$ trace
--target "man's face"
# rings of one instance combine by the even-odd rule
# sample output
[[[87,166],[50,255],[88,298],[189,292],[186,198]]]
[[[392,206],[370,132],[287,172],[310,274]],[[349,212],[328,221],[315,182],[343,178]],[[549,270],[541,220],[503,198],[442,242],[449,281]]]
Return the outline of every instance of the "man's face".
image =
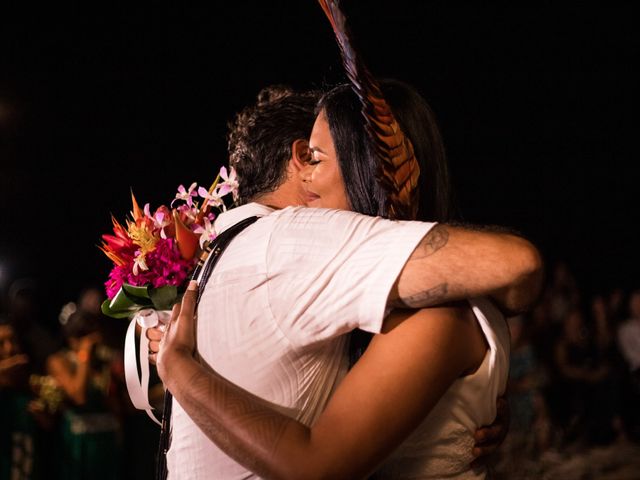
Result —
[[[342,178],[334,145],[324,111],[321,111],[316,120],[309,141],[311,157],[301,175],[306,191],[306,200],[309,207],[351,210],[350,204],[347,197],[344,182]]]

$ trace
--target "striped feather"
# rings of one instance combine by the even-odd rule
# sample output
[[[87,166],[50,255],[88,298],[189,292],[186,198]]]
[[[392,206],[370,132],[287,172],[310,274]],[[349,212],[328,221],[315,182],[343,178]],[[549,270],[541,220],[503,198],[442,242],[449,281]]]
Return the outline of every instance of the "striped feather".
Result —
[[[414,219],[417,214],[417,198],[420,169],[410,139],[404,135],[389,106],[385,100],[378,83],[369,71],[354,49],[346,20],[337,0],[318,0],[331,24],[339,46],[345,70],[354,91],[360,100],[366,129],[373,142],[379,161],[378,179],[387,193],[387,205],[390,219]]]

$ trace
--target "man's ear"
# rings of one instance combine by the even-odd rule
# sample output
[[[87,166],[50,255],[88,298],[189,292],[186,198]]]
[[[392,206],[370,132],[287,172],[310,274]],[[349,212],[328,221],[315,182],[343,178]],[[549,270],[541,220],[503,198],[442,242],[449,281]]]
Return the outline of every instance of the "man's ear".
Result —
[[[296,172],[300,172],[304,168],[311,158],[311,154],[309,148],[309,142],[305,139],[298,139],[293,142],[292,147],[292,161],[291,163]]]

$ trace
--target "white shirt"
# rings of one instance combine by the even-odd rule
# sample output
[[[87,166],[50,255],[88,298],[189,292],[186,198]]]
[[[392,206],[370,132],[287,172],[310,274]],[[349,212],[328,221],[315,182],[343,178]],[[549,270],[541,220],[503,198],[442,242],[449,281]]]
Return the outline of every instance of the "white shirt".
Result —
[[[509,331],[503,316],[487,299],[478,299],[468,301],[487,341],[488,349],[482,364],[474,373],[463,377],[454,382],[419,426],[385,462],[376,473],[376,478],[387,479],[486,479],[486,471],[483,467],[473,472],[470,467],[475,430],[481,426],[492,423],[496,415],[496,399],[505,392],[508,377],[509,363]]]
[[[620,348],[622,354],[629,365],[631,372],[639,368],[640,368],[640,319],[636,319],[632,318],[621,324],[618,330],[618,341]]]
[[[276,211],[262,205],[251,203],[226,212],[215,222],[218,233],[250,216],[257,215],[263,217],[238,235],[222,255],[207,284],[198,308],[197,343],[201,360],[232,382],[272,403],[274,407],[307,425],[312,424],[323,410],[331,393],[346,372],[346,333],[358,328],[374,333],[379,332],[386,313],[386,301],[392,286],[415,247],[434,225],[429,223],[392,221],[344,211],[292,207]],[[244,479],[257,477],[225,455],[198,429],[174,399],[172,423],[172,442],[167,457],[170,479]]]

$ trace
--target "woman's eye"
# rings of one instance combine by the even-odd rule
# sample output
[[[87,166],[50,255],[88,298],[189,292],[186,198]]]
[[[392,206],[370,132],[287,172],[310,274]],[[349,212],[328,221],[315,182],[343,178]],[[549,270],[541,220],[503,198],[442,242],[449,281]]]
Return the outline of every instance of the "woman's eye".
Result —
[[[320,160],[316,159],[312,157],[308,162],[308,165],[316,165],[320,163]]]

